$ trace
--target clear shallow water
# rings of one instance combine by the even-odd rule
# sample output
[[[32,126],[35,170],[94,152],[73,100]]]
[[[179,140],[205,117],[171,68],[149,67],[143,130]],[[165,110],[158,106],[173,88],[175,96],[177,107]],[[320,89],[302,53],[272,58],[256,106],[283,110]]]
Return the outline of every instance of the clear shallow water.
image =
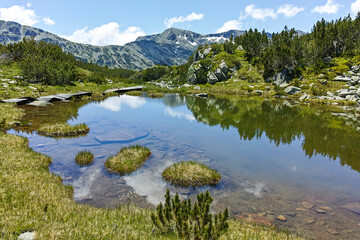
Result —
[[[209,190],[214,198],[214,211],[220,211],[229,206],[232,216],[238,217],[245,213],[257,213],[269,219],[282,228],[297,232],[306,237],[319,239],[360,238],[360,216],[343,208],[347,204],[358,204],[360,200],[360,135],[355,132],[349,132],[340,127],[343,123],[318,109],[304,106],[293,107],[287,102],[272,102],[259,99],[223,98],[209,98],[205,99],[175,95],[167,95],[161,99],[154,99],[124,95],[95,102],[81,102],[59,103],[46,107],[25,106],[26,120],[32,125],[9,132],[28,137],[30,148],[54,158],[50,170],[64,178],[64,183],[74,186],[74,200],[102,207],[113,207],[121,203],[130,202],[143,207],[150,207],[162,201],[166,188],[179,193],[183,198],[194,197],[200,192]],[[168,166],[181,160],[195,160],[218,170],[222,175],[222,182],[217,187],[193,188],[181,188],[167,184],[161,177],[162,171]],[[130,144],[139,144],[147,146],[152,151],[152,155],[142,168],[130,175],[124,177],[108,174],[104,168],[104,161],[123,147]],[[85,123],[92,129],[86,137],[66,139],[55,139],[38,136],[34,130],[42,123],[65,122],[72,124]],[[78,167],[74,160],[77,151],[90,150],[95,154],[95,163],[88,167]],[[281,222],[273,219],[280,214],[286,216],[287,222]],[[303,201],[316,206],[309,210],[303,207]],[[325,213],[318,213],[315,209],[320,206],[326,207]],[[331,230],[335,230],[339,235],[330,234]]]

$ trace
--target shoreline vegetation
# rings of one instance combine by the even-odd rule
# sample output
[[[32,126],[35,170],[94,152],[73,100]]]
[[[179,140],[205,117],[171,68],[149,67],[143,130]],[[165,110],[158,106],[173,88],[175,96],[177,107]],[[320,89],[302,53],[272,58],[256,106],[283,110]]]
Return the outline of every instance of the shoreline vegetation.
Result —
[[[90,130],[90,129],[87,125],[83,123],[72,126],[66,123],[59,123],[57,124],[53,124],[45,125],[39,128],[38,130],[38,134],[43,136],[59,138],[60,137],[74,137],[86,135]]]
[[[178,239],[175,234],[162,235],[160,232],[154,231],[150,216],[153,210],[140,208],[131,204],[111,209],[103,209],[77,203],[72,198],[73,191],[72,187],[63,185],[60,177],[49,172],[49,166],[52,160],[48,157],[34,151],[28,147],[28,142],[26,138],[0,132],[0,154],[1,158],[0,165],[1,170],[0,179],[0,229],[3,239],[17,239],[19,235],[25,232],[34,232],[36,239]],[[219,239],[303,239],[284,231],[279,230],[273,227],[262,226],[231,219],[229,223],[229,231]],[[6,109],[9,121],[18,121],[25,112],[11,104],[0,104],[1,113]]]

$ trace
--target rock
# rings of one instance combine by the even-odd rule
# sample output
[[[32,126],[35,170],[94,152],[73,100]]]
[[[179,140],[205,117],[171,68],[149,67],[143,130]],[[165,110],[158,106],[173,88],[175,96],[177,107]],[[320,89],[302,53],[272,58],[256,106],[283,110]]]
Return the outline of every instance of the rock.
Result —
[[[319,220],[319,219],[314,223],[319,226],[325,225],[325,221],[323,220]]]
[[[240,45],[239,45],[236,50],[239,51],[243,51],[243,47]]]
[[[347,95],[345,98],[346,100],[351,101],[357,101],[359,98],[357,96],[353,95]]]
[[[326,210],[330,210],[333,208],[326,206],[317,206],[318,209]]]
[[[227,74],[228,72],[228,67],[225,62],[226,61],[222,60],[219,66],[221,70],[224,74]]]
[[[215,75],[218,80],[219,81],[223,81],[227,80],[227,77],[224,73],[220,68],[217,68],[215,71]]]
[[[326,78],[325,77],[325,75],[323,74],[321,74],[317,77],[320,79]]]
[[[327,96],[332,97],[334,96],[334,93],[330,92],[331,91],[327,91]]]
[[[316,208],[315,211],[320,214],[324,214],[327,212],[325,210],[318,208]]]
[[[214,84],[218,82],[219,81],[215,74],[213,72],[209,71],[207,75],[207,82],[211,84]]]
[[[274,226],[274,222],[272,220],[262,216],[256,215],[258,214],[248,213],[244,213],[244,214],[236,216],[236,218],[249,223],[255,223],[261,225],[265,225],[269,227],[272,226]]]
[[[202,55],[202,58],[206,58],[210,53],[212,49],[213,48],[209,47],[205,49]]]
[[[267,209],[266,214],[270,215],[274,215],[274,212],[268,210]]]
[[[334,78],[334,81],[341,81],[346,82],[351,81],[351,78],[342,76],[338,76]]]
[[[285,215],[293,217],[296,217],[297,213],[295,212],[289,212],[285,214]]]
[[[351,67],[351,71],[355,72],[353,73],[358,73],[360,69],[360,67],[357,65],[355,65]]]
[[[255,90],[254,93],[258,94],[260,97],[263,93],[263,91],[259,90]]]
[[[350,203],[343,206],[340,206],[340,207],[356,214],[360,215],[360,203]]]
[[[332,59],[329,55],[327,58],[326,56],[323,60],[323,61],[325,64],[329,64],[332,60]]]
[[[284,68],[282,71],[274,75],[273,81],[276,85],[280,86],[281,84],[288,83],[293,79],[293,69],[291,68]]]
[[[311,224],[315,223],[315,220],[313,219],[309,219],[308,221],[307,219],[307,224]]]
[[[29,86],[29,89],[36,91],[37,91],[37,88],[32,86]]]
[[[200,90],[200,86],[196,86],[195,85],[194,90]]]
[[[326,231],[332,235],[339,235],[339,232],[335,231],[337,230],[331,229],[326,229]]]
[[[352,75],[351,80],[357,83],[360,81],[360,77],[358,76],[353,76]]]
[[[10,79],[1,79],[1,81],[6,82],[10,81]]]
[[[310,209],[314,207],[315,205],[312,204],[308,202],[304,201],[303,203],[302,201],[302,206],[306,209]]]
[[[285,89],[285,93],[290,95],[301,92],[301,88],[299,88],[294,86],[290,86]]]
[[[189,82],[187,83],[194,85],[194,84],[198,84],[198,81],[195,73],[189,76],[187,81]]]
[[[352,86],[351,86],[347,89],[356,91],[358,89],[356,87]]]
[[[26,232],[24,233],[23,233],[18,236],[18,240],[31,240],[35,239],[35,232]]]
[[[285,222],[287,221],[287,218],[286,217],[282,215],[279,215],[275,218],[280,221]]]
[[[16,84],[18,82],[14,80],[11,81],[7,81],[11,84]]]
[[[343,97],[344,98],[348,95],[355,95],[356,93],[357,92],[350,91],[347,89],[341,89],[337,91],[336,92],[339,97]]]
[[[324,80],[320,82],[322,85],[325,85],[329,82],[326,80]]]
[[[3,88],[8,88],[10,86],[6,83],[3,83],[1,84]]]
[[[299,100],[302,101],[306,99],[310,98],[310,95],[305,93],[305,94],[300,97]]]

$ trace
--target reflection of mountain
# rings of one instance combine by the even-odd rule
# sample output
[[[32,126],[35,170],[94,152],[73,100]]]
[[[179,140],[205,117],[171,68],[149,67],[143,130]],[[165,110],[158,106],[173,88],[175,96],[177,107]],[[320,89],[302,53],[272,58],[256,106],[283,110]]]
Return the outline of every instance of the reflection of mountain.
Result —
[[[334,160],[339,158],[342,165],[346,164],[352,167],[355,171],[360,171],[360,135],[356,132],[352,132],[339,121],[327,114],[323,114],[319,116],[315,114],[315,110],[309,107],[303,106],[292,108],[278,102],[276,103],[258,99],[220,98],[209,98],[205,99],[188,97],[187,102],[188,108],[192,111],[197,121],[210,125],[219,125],[223,128],[235,127],[237,129],[241,139],[250,140],[255,137],[259,138],[264,134],[277,145],[281,143],[290,143],[297,138],[303,137],[303,142],[302,146],[306,155],[310,157],[316,154],[320,154]]]

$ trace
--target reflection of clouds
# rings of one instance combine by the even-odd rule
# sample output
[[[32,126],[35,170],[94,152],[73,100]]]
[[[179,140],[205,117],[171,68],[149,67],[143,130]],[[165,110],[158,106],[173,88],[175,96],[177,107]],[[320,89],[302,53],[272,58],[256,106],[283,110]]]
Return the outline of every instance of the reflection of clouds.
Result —
[[[98,105],[101,107],[102,107],[111,111],[117,112],[121,110],[121,107],[123,104],[128,106],[133,109],[139,108],[145,104],[146,104],[146,99],[144,98],[137,97],[133,96],[123,95],[122,96],[116,97],[112,97],[108,98],[104,101],[99,103]]]
[[[74,190],[74,194],[73,198],[76,200],[80,200],[87,196],[91,193],[90,189],[94,181],[99,178],[101,171],[102,170],[93,166],[89,168],[88,168],[86,172],[77,179],[73,184]]]
[[[175,118],[184,118],[190,121],[191,122],[192,122],[196,119],[195,118],[192,114],[182,112],[174,111],[172,108],[168,107],[164,110],[164,114]]]
[[[262,194],[261,193],[264,188],[265,185],[262,183],[258,182],[253,185],[251,185],[247,188],[245,188],[245,191],[249,193],[254,194],[254,195],[256,198],[260,198]]]
[[[175,162],[163,159],[163,161],[157,163],[157,165],[139,172],[132,175],[125,176],[126,184],[134,188],[134,189],[138,195],[145,196],[147,201],[155,205],[159,204],[163,199],[165,194],[166,188],[166,182],[162,178],[162,173],[165,168],[173,164]]]

